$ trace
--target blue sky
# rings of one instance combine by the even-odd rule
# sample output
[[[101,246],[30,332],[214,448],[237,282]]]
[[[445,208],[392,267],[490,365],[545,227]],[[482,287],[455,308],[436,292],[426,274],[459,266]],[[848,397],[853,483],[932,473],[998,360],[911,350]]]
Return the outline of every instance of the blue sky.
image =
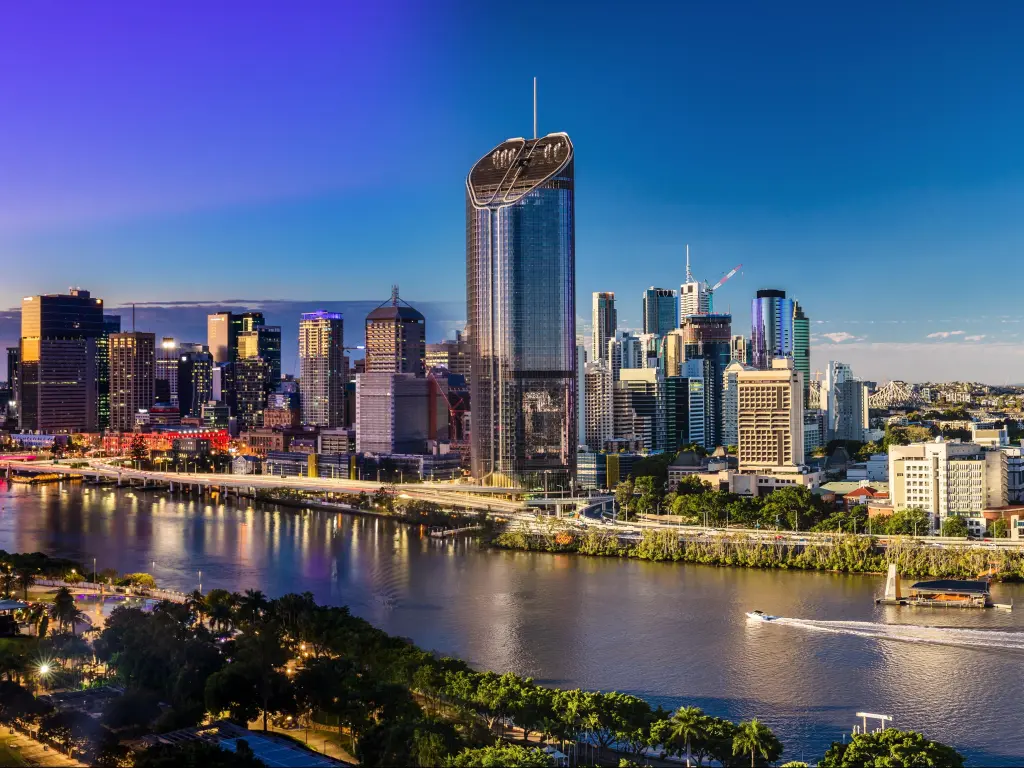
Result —
[[[23,295],[82,285],[116,306],[132,302],[248,300],[317,303],[383,299],[395,281],[413,303],[464,301],[464,175],[475,160],[504,138],[531,131],[531,77],[540,78],[540,131],[567,130],[577,151],[577,295],[583,333],[592,290],[616,291],[623,325],[639,324],[641,291],[649,285],[675,287],[682,278],[684,244],[690,242],[695,273],[712,281],[739,262],[745,269],[717,296],[717,307],[733,309],[737,331],[749,326],[749,300],[758,287],[786,288],[814,319],[813,368],[841,358],[869,378],[976,378],[999,383],[1024,380],[1019,291],[1024,230],[1024,45],[1024,7],[1016,3],[859,4],[842,8],[820,3],[539,3],[299,2],[226,2],[158,4],[44,2],[5,9],[0,40],[0,309],[15,307]]]

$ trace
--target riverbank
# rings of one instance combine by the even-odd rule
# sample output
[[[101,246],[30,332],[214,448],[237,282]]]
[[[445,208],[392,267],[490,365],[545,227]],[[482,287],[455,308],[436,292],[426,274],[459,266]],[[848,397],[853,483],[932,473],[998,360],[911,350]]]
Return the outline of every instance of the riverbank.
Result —
[[[890,563],[895,562],[900,573],[908,578],[941,578],[974,579],[981,573],[994,569],[993,580],[1024,581],[1024,552],[977,547],[949,549],[934,547],[911,538],[897,539],[884,548],[873,538],[851,535],[838,535],[829,543],[793,543],[785,541],[772,542],[741,534],[724,535],[698,541],[683,539],[676,530],[643,530],[639,540],[625,538],[609,530],[594,528],[584,531],[568,527],[552,526],[551,530],[539,533],[520,527],[510,528],[493,537],[489,544],[500,549],[536,552],[571,553],[591,556],[764,569],[781,569],[878,574],[884,573]]]

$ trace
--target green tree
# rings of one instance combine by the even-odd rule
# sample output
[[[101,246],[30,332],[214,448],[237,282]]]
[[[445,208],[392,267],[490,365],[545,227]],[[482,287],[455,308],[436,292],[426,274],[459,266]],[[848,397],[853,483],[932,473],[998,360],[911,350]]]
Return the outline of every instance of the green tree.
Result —
[[[634,482],[631,478],[627,478],[619,483],[614,492],[616,503],[624,520],[628,519],[629,515],[633,513],[635,504],[634,495]]]
[[[792,530],[806,530],[811,522],[810,518],[815,510],[813,503],[811,491],[805,486],[786,486],[772,492],[766,497],[762,507],[762,515],[765,519],[773,521],[777,518]]]
[[[444,763],[445,768],[550,768],[551,761],[547,754],[539,749],[501,743],[497,745],[478,748],[467,748],[456,755],[448,757]]]
[[[104,709],[101,721],[104,725],[115,730],[129,728],[142,730],[151,723],[159,716],[161,711],[158,697],[155,693],[148,691],[128,691],[124,695],[113,698]]]
[[[751,759],[751,768],[754,768],[756,759],[759,755],[769,762],[774,762],[782,753],[782,745],[769,728],[756,719],[740,723],[733,739],[733,755],[740,755],[750,754]]]
[[[922,509],[907,509],[894,512],[883,524],[879,524],[879,531],[893,535],[927,535],[931,529],[930,516]]]
[[[662,497],[661,486],[653,476],[642,476],[637,478],[634,484],[635,491],[639,493],[639,498],[637,501],[637,511],[642,514],[650,514],[654,513],[661,501]]]
[[[853,735],[848,743],[834,742],[818,764],[822,768],[961,768],[964,764],[964,757],[951,747],[928,739],[920,733],[889,728],[878,732]]]
[[[671,745],[676,746],[678,755],[678,746],[682,746],[688,762],[691,755],[691,746],[692,742],[703,738],[706,733],[707,719],[702,710],[696,707],[682,707],[675,712],[669,721],[670,727],[669,738]]]
[[[1007,538],[1009,533],[1009,527],[1005,519],[1000,518],[994,521],[993,522],[990,529],[990,535],[994,538]]]
[[[76,624],[84,619],[84,615],[77,607],[74,597],[67,587],[60,587],[54,595],[53,603],[50,609],[50,615],[57,623],[60,632],[69,629],[74,634]]]
[[[27,602],[28,596],[29,588],[35,584],[35,576],[32,570],[28,568],[19,568],[17,572],[17,585],[22,589],[23,595],[23,599]]]
[[[958,515],[949,515],[942,523],[941,532],[943,537],[951,537],[966,538],[968,534],[968,527],[964,518]]]

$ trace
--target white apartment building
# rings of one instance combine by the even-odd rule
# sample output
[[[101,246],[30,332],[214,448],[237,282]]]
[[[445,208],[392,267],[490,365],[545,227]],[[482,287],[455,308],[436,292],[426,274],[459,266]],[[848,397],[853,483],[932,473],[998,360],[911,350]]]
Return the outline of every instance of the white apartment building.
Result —
[[[980,533],[985,527],[982,509],[1007,505],[1007,456],[1000,450],[986,450],[974,443],[946,442],[938,437],[935,442],[890,447],[888,460],[890,496],[894,510],[920,509],[930,514],[936,530],[949,515],[958,515],[966,518],[970,531]]]
[[[604,359],[585,364],[584,378],[585,442],[591,452],[599,452],[603,450],[606,441],[614,438],[613,401],[614,384],[610,363]]]
[[[738,376],[740,372],[755,370],[741,361],[734,361],[727,366],[723,374],[722,421],[722,445],[731,446],[737,445],[738,439]]]

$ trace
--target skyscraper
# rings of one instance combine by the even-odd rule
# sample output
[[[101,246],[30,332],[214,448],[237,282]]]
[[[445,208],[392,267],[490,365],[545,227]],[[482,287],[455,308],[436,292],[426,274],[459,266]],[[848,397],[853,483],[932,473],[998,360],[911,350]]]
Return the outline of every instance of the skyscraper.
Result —
[[[268,379],[272,388],[281,380],[281,326],[257,325],[244,330],[245,323],[243,314],[243,330],[239,332],[237,339],[238,349],[237,358],[241,360],[259,357],[266,363]],[[262,313],[246,313],[258,314],[262,320]]]
[[[229,312],[221,312],[208,315],[208,334],[207,345],[214,362],[219,363],[231,362],[233,358],[233,352],[237,346],[237,335],[238,327],[235,321],[236,316]]]
[[[807,404],[811,370],[810,365],[810,336],[809,319],[798,302],[794,302],[793,337],[793,356],[795,369],[803,374],[804,384],[804,400]]]
[[[196,418],[202,417],[203,406],[213,399],[212,379],[213,375],[213,361],[212,356],[202,344],[182,345],[177,368],[178,381],[177,390],[180,416]]]
[[[705,392],[709,383],[704,378],[704,367],[701,358],[685,362],[679,375],[665,378],[666,404],[666,433],[667,439],[666,450],[673,451],[683,446],[695,444],[710,448],[706,431],[706,399]]]
[[[607,359],[609,339],[615,338],[617,327],[617,313],[615,305],[615,296],[613,292],[594,292],[592,296],[593,305],[592,310],[592,325],[593,329],[592,344],[592,362],[599,360]]]
[[[366,372],[399,373],[409,373],[420,377],[425,374],[425,317],[410,305],[399,298],[398,286],[394,286],[390,300],[382,304],[368,314],[365,323],[365,358]]]
[[[722,384],[725,371],[731,360],[731,316],[726,314],[703,314],[684,317],[682,324],[684,354],[687,364],[697,359],[702,360],[703,369],[705,405],[705,422],[704,439],[707,447],[715,447],[723,444],[721,429],[723,415],[722,406]]]
[[[803,407],[803,388],[802,375],[794,369],[792,358],[774,358],[770,370],[738,371],[738,404],[737,409],[738,455],[740,471],[795,472],[804,464]]]
[[[233,414],[236,418],[240,430],[248,430],[263,426],[263,412],[266,406],[267,398],[272,388],[270,369],[270,364],[259,355],[240,359],[232,364],[233,384],[227,400]]]
[[[156,351],[155,374],[155,402],[178,404],[178,365],[181,351],[176,340],[171,337],[162,337]]]
[[[660,335],[665,335],[678,326],[678,302],[676,292],[670,289],[656,288],[652,286],[643,292],[643,332]]]
[[[471,459],[473,475],[484,482],[541,488],[547,475],[555,486],[568,487],[575,473],[577,437],[576,378],[574,168],[572,143],[566,134],[560,133],[533,140],[511,139],[502,143],[476,163],[467,177],[467,306],[472,355],[471,399],[473,411]]]
[[[614,437],[613,402],[613,393],[614,383],[610,366],[608,360],[599,360],[585,364],[585,443],[591,451],[599,452],[603,450],[606,441]]]
[[[344,425],[345,382],[347,373],[344,356],[343,321],[341,313],[319,311],[302,314],[299,331],[300,391],[303,423],[327,427],[335,427]]]
[[[6,405],[6,421],[5,428],[17,428],[18,401],[20,396],[19,378],[20,356],[20,347],[7,347],[7,373],[8,385],[11,393],[9,401]]]
[[[103,315],[103,329],[96,342],[97,399],[97,425],[100,430],[106,430],[110,425],[110,397],[111,389],[109,343],[109,338],[112,334],[121,332],[121,317],[117,315]]]
[[[726,367],[723,377],[722,398],[722,421],[721,444],[727,446],[736,446],[738,441],[738,373],[745,371],[756,370],[740,361],[734,360]]]
[[[686,255],[686,275],[685,282],[680,286],[679,299],[679,322],[680,326],[684,317],[692,315],[705,314],[710,311],[710,295],[707,284],[694,278],[690,268],[689,249],[687,244]]]
[[[114,431],[134,431],[136,414],[143,409],[149,410],[154,403],[156,346],[154,333],[132,332],[110,334],[109,338],[110,360],[110,426]]]
[[[22,430],[65,433],[96,430],[98,422],[98,387],[96,341],[103,333],[103,302],[83,290],[71,290],[68,295],[43,295],[23,298],[22,306],[19,375],[19,425]]]
[[[794,301],[786,298],[785,291],[770,289],[758,291],[751,307],[752,323],[751,343],[752,347],[752,365],[759,370],[771,369],[773,359],[777,357],[793,357],[794,347],[793,325],[794,321]]]
[[[614,437],[639,441],[642,449],[648,451],[665,450],[667,442],[665,400],[665,378],[659,369],[621,369],[619,381],[614,384],[613,403]]]

